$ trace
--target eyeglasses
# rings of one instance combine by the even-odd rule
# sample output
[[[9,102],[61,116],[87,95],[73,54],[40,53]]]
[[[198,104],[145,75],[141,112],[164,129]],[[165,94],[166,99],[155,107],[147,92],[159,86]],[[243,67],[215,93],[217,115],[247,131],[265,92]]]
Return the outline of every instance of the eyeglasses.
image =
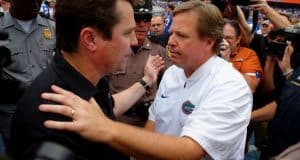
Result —
[[[138,23],[142,21],[146,23],[151,21],[152,15],[150,14],[134,14],[134,18],[136,23]]]

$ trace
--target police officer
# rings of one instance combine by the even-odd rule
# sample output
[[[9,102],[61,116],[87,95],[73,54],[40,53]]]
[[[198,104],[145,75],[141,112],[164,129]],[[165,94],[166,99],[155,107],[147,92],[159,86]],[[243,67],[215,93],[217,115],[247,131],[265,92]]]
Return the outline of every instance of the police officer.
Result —
[[[146,94],[128,111],[123,116],[119,117],[119,120],[126,123],[138,126],[143,126],[148,117],[148,108],[154,98],[157,89],[157,85],[153,84],[151,88],[146,85],[143,81],[140,81],[143,77],[144,73],[143,73],[146,62],[149,55],[156,55],[158,54],[167,60],[165,48],[156,43],[152,42],[147,36],[150,29],[151,24],[152,12],[152,4],[151,0],[147,0],[145,1],[138,1],[141,3],[134,8],[134,16],[136,24],[135,33],[138,41],[138,45],[132,47],[132,52],[130,56],[124,62],[110,77],[110,88],[113,93],[117,93],[128,88],[135,83],[139,81],[145,86],[147,90]],[[168,66],[168,63],[165,64]]]
[[[38,76],[41,71],[45,69],[55,52],[56,43],[55,32],[55,23],[38,15],[42,1],[43,0],[10,0],[11,6],[8,12],[4,13],[0,18],[0,30],[8,32],[10,41],[6,46],[10,50],[11,54],[12,64],[2,69],[5,73],[19,82],[19,86],[11,86],[18,89],[10,90],[0,90],[0,131],[6,144],[9,138],[10,123],[12,116],[15,111],[15,105],[20,95],[25,88]],[[8,96],[10,100],[7,99]]]

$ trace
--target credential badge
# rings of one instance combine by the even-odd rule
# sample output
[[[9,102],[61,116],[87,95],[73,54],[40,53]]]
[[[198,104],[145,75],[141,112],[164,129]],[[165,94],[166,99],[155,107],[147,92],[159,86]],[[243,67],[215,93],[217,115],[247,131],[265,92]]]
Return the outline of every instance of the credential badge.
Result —
[[[51,39],[52,35],[52,34],[49,28],[45,28],[43,32],[44,37],[47,39]]]

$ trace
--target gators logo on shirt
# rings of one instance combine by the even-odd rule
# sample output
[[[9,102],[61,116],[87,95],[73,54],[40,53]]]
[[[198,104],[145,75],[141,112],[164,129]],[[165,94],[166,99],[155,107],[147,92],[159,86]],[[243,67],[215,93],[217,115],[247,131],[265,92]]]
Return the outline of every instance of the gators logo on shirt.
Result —
[[[185,113],[187,115],[191,114],[195,108],[195,105],[193,104],[188,100],[186,101],[182,104],[182,109],[183,113]]]

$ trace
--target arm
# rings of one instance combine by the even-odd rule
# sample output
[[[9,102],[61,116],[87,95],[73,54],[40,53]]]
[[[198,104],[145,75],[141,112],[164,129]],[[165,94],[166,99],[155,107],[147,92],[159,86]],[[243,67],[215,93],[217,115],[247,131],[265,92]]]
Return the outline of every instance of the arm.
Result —
[[[281,15],[277,12],[271,7],[268,4],[266,0],[253,0],[255,4],[249,6],[252,8],[259,11],[268,17],[269,20],[271,21],[275,28],[285,28],[291,26],[291,24],[289,20],[285,17]]]
[[[246,81],[248,84],[253,94],[255,92],[258,85],[259,85],[260,79],[255,77],[251,75],[252,76],[247,75],[247,73],[244,73],[243,76]]]
[[[263,84],[262,82],[264,92],[268,93],[273,91],[275,90],[275,86],[273,78],[273,75],[275,67],[275,61],[273,57],[269,55],[268,56],[267,54],[266,59],[264,70],[264,77]]]
[[[272,102],[268,104],[263,107],[252,112],[251,116],[251,120],[254,122],[269,121],[273,119],[275,115],[277,107],[277,105],[275,101],[272,101]]]
[[[149,131],[153,131],[154,133],[155,129],[155,123],[153,121],[149,120],[148,120],[145,125],[144,128]]]
[[[111,129],[111,140],[107,140],[108,144],[126,153],[129,153],[139,158],[152,159],[170,159],[174,160],[179,159],[188,159],[192,160],[200,159],[206,154],[200,145],[192,139],[188,137],[174,137],[155,133],[117,122],[113,122],[115,123]],[[127,151],[130,149],[131,153]]]
[[[47,121],[43,124],[48,128],[64,130],[73,131],[92,141],[105,143],[121,151],[139,158],[154,159],[170,159],[174,160],[179,159],[199,159],[205,155],[203,148],[195,141],[188,137],[174,137],[147,131],[143,129],[112,121],[105,116],[93,98],[91,98],[89,102],[82,99],[70,92],[64,90],[58,87],[52,86],[53,91],[59,94],[47,93],[42,95],[43,98],[58,102],[65,105],[42,105],[38,108],[42,111],[61,114],[69,117],[73,119],[73,121],[65,122],[51,121]],[[75,110],[74,114],[71,113]],[[96,126],[102,126],[100,127],[94,127]]]
[[[121,115],[125,112],[132,106],[136,103],[137,100],[141,98],[146,91],[144,87],[138,82],[134,84],[129,88],[119,93],[113,95],[113,97],[115,101],[114,112],[116,116],[120,116]],[[144,76],[142,79],[150,86],[156,82],[159,72],[164,66],[164,62],[160,56],[149,56],[149,57],[145,66],[144,71]]]
[[[254,36],[253,35],[251,32],[252,27],[251,29],[248,24],[244,14],[242,10],[239,6],[236,6],[237,12],[237,20],[241,27],[241,29],[243,37],[244,40],[247,45],[248,46],[251,42]]]
[[[243,54],[243,51],[247,56],[244,61],[241,68],[240,67],[240,71],[244,77],[245,80],[247,81],[248,85],[251,89],[252,93],[254,93],[261,80],[263,74],[262,67],[261,67],[259,59],[256,53],[252,50],[248,49],[249,50],[243,50],[238,54]]]
[[[241,26],[245,31],[247,33],[250,35],[251,33],[251,29],[248,24],[246,20],[245,16],[242,10],[238,5],[237,8],[237,20]]]

